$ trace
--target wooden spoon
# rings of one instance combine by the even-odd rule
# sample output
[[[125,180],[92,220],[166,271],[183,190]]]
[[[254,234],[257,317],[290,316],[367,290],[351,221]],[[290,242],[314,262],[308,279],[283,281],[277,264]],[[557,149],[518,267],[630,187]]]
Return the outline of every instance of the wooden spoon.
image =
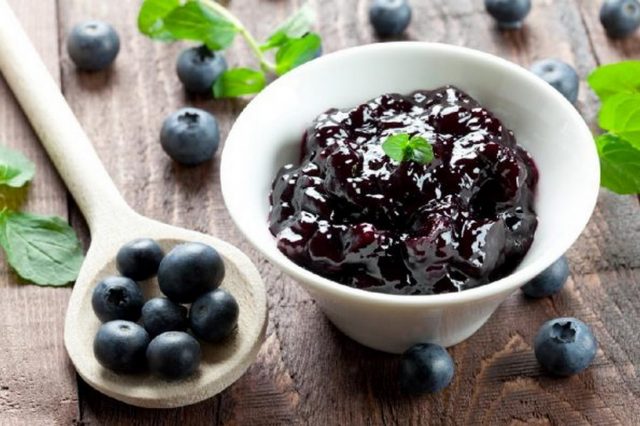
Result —
[[[265,287],[255,266],[240,250],[228,243],[204,234],[164,224],[139,215],[126,204],[101,163],[89,140],[6,1],[0,0],[0,69],[88,222],[92,237],[91,244],[72,292],[65,320],[64,342],[69,355],[79,375],[89,384],[104,394],[133,405],[145,407],[164,408],[188,405],[208,398],[220,392],[240,377],[254,360],[264,338],[267,311]],[[100,324],[92,310],[90,302],[93,288],[100,279],[117,273],[114,260],[116,252],[122,244],[139,237],[149,237],[157,240],[166,251],[179,242],[196,241],[214,246],[225,259],[226,273],[222,286],[234,295],[241,307],[237,334],[221,345],[203,344],[203,359],[198,373],[184,381],[168,382],[150,375],[118,375],[103,368],[95,359],[92,348],[94,336]],[[154,279],[141,284],[148,297],[160,293]]]

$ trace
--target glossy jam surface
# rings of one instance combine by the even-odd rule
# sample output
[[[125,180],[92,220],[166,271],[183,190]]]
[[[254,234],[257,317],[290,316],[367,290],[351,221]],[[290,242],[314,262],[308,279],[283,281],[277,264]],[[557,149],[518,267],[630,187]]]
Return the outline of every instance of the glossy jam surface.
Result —
[[[469,96],[455,87],[447,86],[431,91],[418,91],[408,95],[386,94],[351,109],[332,109],[318,116],[303,136],[300,165],[284,165],[274,180],[271,193],[270,230],[277,239],[278,248],[294,262],[318,274],[352,287],[395,294],[428,294],[460,291],[485,284],[508,274],[518,265],[531,245],[537,224],[533,201],[538,176],[536,166],[527,152],[516,144],[515,136],[498,119]],[[399,133],[423,136],[433,145],[434,161],[424,165],[410,161],[399,163],[384,155],[381,145],[387,137]]]

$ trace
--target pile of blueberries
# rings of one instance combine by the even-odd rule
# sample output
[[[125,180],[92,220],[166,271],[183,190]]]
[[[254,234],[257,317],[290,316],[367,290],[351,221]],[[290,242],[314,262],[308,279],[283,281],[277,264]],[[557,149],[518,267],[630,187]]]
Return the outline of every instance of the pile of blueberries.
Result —
[[[102,366],[117,373],[135,373],[147,371],[168,380],[176,380],[188,377],[198,370],[201,358],[201,348],[197,339],[210,343],[220,343],[234,333],[237,328],[239,306],[232,295],[219,287],[225,275],[224,263],[218,252],[210,246],[199,243],[185,243],[174,246],[166,256],[158,243],[151,239],[136,239],[122,246],[116,255],[116,266],[122,276],[110,276],[103,279],[96,285],[92,295],[92,306],[96,315],[103,323],[96,334],[93,347],[95,357]],[[137,282],[150,279],[157,275],[159,288],[166,297],[155,297],[145,302],[142,290]],[[190,304],[189,309],[181,304]]]
[[[576,374],[589,366],[595,357],[597,350],[597,342],[589,326],[576,318],[564,317],[547,321],[541,326],[533,342],[535,356],[541,366],[553,375],[566,376]],[[400,366],[399,379],[401,389],[408,394],[419,394],[436,392],[448,386],[454,375],[454,362],[446,350],[437,344],[422,343],[413,346],[403,354]],[[569,277],[569,268],[566,258],[563,256],[522,288],[523,293],[530,298],[542,298],[550,296],[560,291]]]

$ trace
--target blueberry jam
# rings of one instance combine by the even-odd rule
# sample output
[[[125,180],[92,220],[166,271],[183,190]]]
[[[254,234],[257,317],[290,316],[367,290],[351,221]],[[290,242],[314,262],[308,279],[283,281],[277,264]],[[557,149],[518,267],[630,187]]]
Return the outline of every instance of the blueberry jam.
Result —
[[[276,237],[279,250],[296,263],[322,276],[353,287],[393,294],[426,294],[455,292],[482,285],[506,275],[518,265],[531,245],[537,224],[533,203],[538,174],[531,156],[517,144],[513,133],[468,95],[451,85],[431,91],[417,91],[409,95],[385,94],[352,109],[331,109],[317,117],[303,137],[300,165],[288,164],[281,168],[273,183],[271,195],[270,230]],[[428,165],[410,161],[399,163],[386,156],[381,145],[387,137],[398,133],[422,136],[431,143],[435,157]]]

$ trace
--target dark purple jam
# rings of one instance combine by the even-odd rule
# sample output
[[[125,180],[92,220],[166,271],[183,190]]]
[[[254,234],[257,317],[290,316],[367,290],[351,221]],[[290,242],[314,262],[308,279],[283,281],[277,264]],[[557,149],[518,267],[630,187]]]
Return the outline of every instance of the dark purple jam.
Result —
[[[303,137],[300,165],[284,165],[274,180],[271,193],[270,230],[276,236],[278,248],[294,262],[318,274],[352,287],[393,294],[426,294],[455,292],[482,285],[507,275],[518,265],[531,245],[537,224],[533,203],[538,176],[536,167],[530,155],[516,143],[514,135],[494,115],[465,93],[454,87],[447,86],[431,91],[417,91],[409,95],[385,94],[352,109],[331,109],[317,117]],[[436,159],[425,165],[410,161],[399,163],[384,154],[381,145],[387,137],[398,133],[422,136],[431,143]]]

